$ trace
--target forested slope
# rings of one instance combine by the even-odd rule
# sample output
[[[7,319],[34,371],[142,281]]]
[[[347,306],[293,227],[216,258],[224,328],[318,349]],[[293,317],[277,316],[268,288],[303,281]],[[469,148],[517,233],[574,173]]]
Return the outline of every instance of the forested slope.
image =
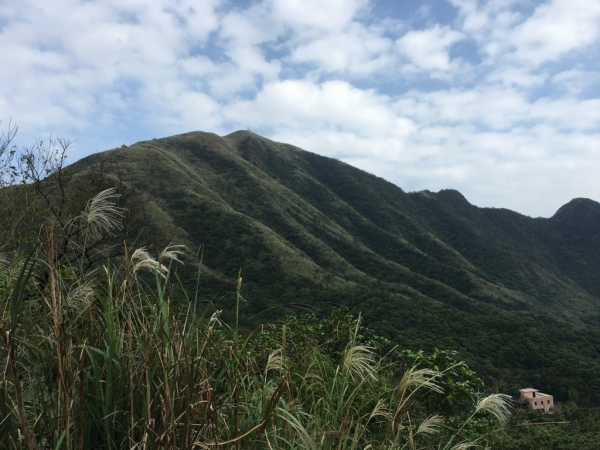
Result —
[[[118,166],[125,179],[148,197],[146,226],[157,247],[170,242],[185,243],[192,254],[202,244],[206,271],[202,284],[202,298],[231,313],[234,280],[241,266],[243,279],[241,322],[250,329],[261,321],[302,307],[321,311],[340,304],[362,312],[368,325],[411,349],[439,347],[456,349],[480,371],[513,389],[526,382],[566,398],[568,392],[600,385],[598,355],[600,351],[600,204],[589,199],[574,199],[549,219],[532,218],[507,210],[474,207],[457,191],[407,193],[393,184],[341,162],[269,140],[241,130],[225,137],[198,132],[143,142],[97,154],[76,163],[72,169],[80,171],[100,161]],[[194,268],[188,263],[188,282],[192,285]]]

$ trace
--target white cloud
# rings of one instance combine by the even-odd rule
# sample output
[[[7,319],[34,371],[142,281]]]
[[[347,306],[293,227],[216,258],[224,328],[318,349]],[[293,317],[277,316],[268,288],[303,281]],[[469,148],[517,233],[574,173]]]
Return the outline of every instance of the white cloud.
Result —
[[[491,69],[486,78],[489,81],[527,88],[538,86],[546,81],[548,74],[539,72],[539,67],[545,63],[559,61],[574,51],[583,51],[587,46],[596,44],[600,33],[600,3],[587,0],[551,0],[537,3],[529,16],[515,8],[519,6],[530,6],[514,0],[479,2],[475,0],[450,0],[459,10],[459,25],[462,31],[478,43],[480,53],[484,58],[485,65]]]
[[[570,131],[600,130],[600,99],[579,100],[572,98],[553,98],[544,97],[532,102],[528,98],[527,94],[517,89],[496,85],[467,90],[454,89],[441,92],[424,93],[414,90],[401,97],[397,103],[398,108],[417,123],[424,124],[444,124],[448,125],[470,123],[475,125],[481,124],[494,130],[502,131],[521,126],[531,126],[542,123]]]
[[[594,71],[587,71],[575,68],[576,69],[567,70],[560,72],[552,77],[552,82],[559,87],[563,88],[571,94],[576,96],[594,84],[600,82],[600,72]]]
[[[588,196],[598,187],[597,174],[598,166],[589,162],[600,161],[600,135],[596,132],[588,135],[584,129],[600,129],[600,104],[595,100],[582,101],[541,99],[531,104],[518,90],[497,87],[493,90],[437,92],[428,95],[414,90],[397,99],[392,97],[358,89],[345,82],[318,83],[308,80],[279,82],[268,85],[254,99],[231,104],[226,113],[231,121],[249,120],[250,127],[267,128],[269,137],[322,154],[341,158],[345,161],[382,176],[409,190],[457,188],[472,202],[481,206],[510,207],[534,216],[550,215],[562,204],[577,196]],[[484,122],[490,129],[482,130],[478,124]]]
[[[414,67],[418,70],[441,71],[449,71],[451,68],[451,61],[449,55],[449,48],[455,43],[463,39],[464,35],[447,27],[443,27],[439,25],[435,25],[434,27],[429,29],[416,31],[410,31],[396,41],[396,45],[400,53],[409,58]]]
[[[513,6],[524,3],[520,0],[501,0],[497,1],[491,0],[482,2],[478,0],[448,0],[459,10],[459,18],[462,23],[462,29],[471,36],[477,37],[493,35],[497,37],[505,29],[518,23],[522,16],[519,12],[512,10]]]
[[[383,36],[375,30],[371,30],[359,24],[352,24],[340,33],[327,35],[300,45],[292,51],[289,58],[290,62],[299,63],[308,62],[317,64],[322,70],[332,72],[348,72],[354,74],[366,75],[391,66],[395,60],[394,56],[390,51],[393,45],[391,39]]]
[[[371,90],[363,90],[355,88],[347,82],[332,81],[319,84],[309,81],[290,80],[266,85],[256,98],[250,101],[241,101],[230,105],[227,110],[230,119],[240,123],[244,120],[249,121],[251,126],[270,128],[276,130],[286,129],[293,130],[327,130],[335,132],[357,134],[363,136],[380,136],[391,134],[404,136],[412,132],[414,125],[412,121],[398,116],[389,108],[390,100],[387,96],[377,94]],[[354,151],[353,147],[347,147],[341,154]]]
[[[588,197],[600,187],[600,181],[597,176],[598,165],[589,163],[600,159],[600,139],[597,135],[589,136],[559,133],[548,127],[514,129],[507,133],[489,132],[474,132],[468,125],[441,129],[437,127],[420,129],[416,139],[406,144],[406,152],[412,156],[401,164],[391,159],[376,159],[366,156],[352,157],[345,159],[349,163],[385,177],[408,190],[434,190],[453,188],[462,192],[470,202],[480,206],[504,207],[523,212],[532,216],[550,216],[563,204],[576,197]]]
[[[198,45],[205,41],[217,25],[213,2],[163,2],[92,3],[74,1],[22,2],[19,11],[0,9],[0,16],[7,15],[13,19],[0,31],[0,52],[4,61],[10,61],[0,73],[0,83],[11,88],[1,91],[10,111],[2,110],[2,116],[11,115],[23,125],[40,129],[50,127],[67,127],[81,131],[94,125],[90,122],[100,110],[127,110],[135,107],[148,86],[161,85],[176,74],[175,64],[191,45]]]
[[[52,133],[79,137],[78,153],[193,130],[225,133],[248,126],[272,138],[345,160],[391,180],[407,190],[457,188],[478,205],[510,207],[533,215],[549,215],[573,196],[597,197],[600,180],[596,161],[600,161],[600,99],[598,76],[600,3],[581,0],[534,0],[528,4],[514,0],[451,0],[459,14],[438,24],[427,1],[409,18],[376,17],[374,0],[259,0],[240,6],[209,0],[146,0],[89,2],[82,0],[0,2],[0,60],[9,62],[0,71],[0,120],[18,121],[25,141]]]
[[[297,31],[307,31],[311,34],[316,32],[329,34],[341,31],[350,24],[355,16],[369,5],[368,0],[329,0],[325,2],[318,0],[268,0],[267,4],[272,8],[274,19],[280,23],[284,23]]]
[[[580,48],[595,42],[600,34],[600,2],[585,0],[555,0],[538,7],[534,14],[510,33],[510,41],[515,49],[515,57],[527,64],[537,65],[549,61],[553,61],[570,51]]]

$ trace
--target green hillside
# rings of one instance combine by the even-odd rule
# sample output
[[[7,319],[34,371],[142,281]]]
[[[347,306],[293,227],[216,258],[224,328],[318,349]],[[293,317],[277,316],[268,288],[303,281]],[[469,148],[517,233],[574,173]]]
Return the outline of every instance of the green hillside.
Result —
[[[73,165],[75,173],[101,161],[118,166],[126,181],[147,194],[145,230],[157,248],[170,242],[187,244],[190,256],[203,244],[205,271],[200,298],[211,301],[231,319],[235,279],[242,265],[243,295],[240,323],[248,328],[288,312],[309,309],[322,312],[341,304],[362,313],[367,325],[409,349],[453,348],[488,379],[511,393],[528,383],[564,399],[587,390],[600,393],[600,203],[578,198],[563,206],[551,219],[533,219],[508,210],[473,207],[458,191],[407,193],[391,183],[346,164],[261,137],[250,132],[239,131],[225,137],[199,132],[141,142],[88,157]],[[185,283],[195,284],[195,268],[189,259],[184,275]],[[593,394],[592,402],[600,404],[600,394]]]

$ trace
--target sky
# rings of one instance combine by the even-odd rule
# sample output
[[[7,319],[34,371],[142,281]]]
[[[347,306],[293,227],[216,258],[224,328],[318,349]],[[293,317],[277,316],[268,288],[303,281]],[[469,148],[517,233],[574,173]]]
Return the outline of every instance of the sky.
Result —
[[[57,136],[74,139],[71,162],[92,153],[135,142],[198,130],[225,135],[240,128],[348,163],[391,181],[406,191],[457,189],[476,206],[508,208],[533,217],[551,217],[560,206],[579,196],[600,200],[600,0],[254,0],[0,0],[0,130],[11,121],[20,127],[16,142],[20,146]]]

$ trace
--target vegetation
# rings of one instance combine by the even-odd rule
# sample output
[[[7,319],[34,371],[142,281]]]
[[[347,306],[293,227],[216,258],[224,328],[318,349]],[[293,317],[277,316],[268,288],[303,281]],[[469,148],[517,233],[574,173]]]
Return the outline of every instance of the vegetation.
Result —
[[[517,411],[511,417],[504,429],[492,436],[489,443],[493,449],[504,450],[533,450],[543,448],[548,448],[566,450],[596,450],[600,441],[600,415],[596,409],[580,408],[570,402],[561,405],[557,413],[547,416],[523,410]]]
[[[146,197],[144,226],[136,228],[151,237],[145,241],[157,252],[173,240],[194,248],[203,247],[204,265],[200,299],[215,302],[228,323],[235,323],[237,277],[241,268],[245,286],[238,314],[239,324],[247,330],[307,308],[320,316],[337,307],[346,306],[355,314],[362,311],[365,324],[407,349],[433,352],[436,347],[456,350],[485,381],[515,395],[522,386],[534,386],[564,401],[572,399],[600,406],[600,288],[596,274],[600,271],[600,204],[584,199],[573,200],[550,219],[532,219],[507,210],[476,208],[455,191],[406,193],[390,183],[345,164],[242,131],[222,138],[202,132],[142,142],[89,157],[70,167],[74,173],[82,173],[101,163],[120,167],[131,186],[135,186]],[[191,257],[180,271],[183,284],[189,291],[195,291],[196,267]],[[591,396],[577,395],[589,389]]]
[[[223,446],[240,448],[458,448],[483,442],[496,423],[503,423],[509,414],[504,394],[481,397],[474,388],[460,389],[470,403],[455,416],[442,417],[425,407],[431,395],[443,395],[441,379],[453,370],[472,376],[461,363],[441,371],[416,365],[403,372],[400,352],[393,348],[381,354],[388,341],[361,327],[360,322],[340,309],[323,321],[311,316],[297,316],[246,335],[220,321],[220,311],[199,315],[194,297],[175,303],[174,293],[184,294],[172,266],[180,263],[181,246],[168,246],[154,259],[143,247],[126,254],[122,264],[116,267],[109,260],[91,270],[79,272],[83,262],[59,262],[54,221],[49,220],[42,226],[39,242],[25,259],[16,255],[12,261],[3,260],[1,275],[3,304],[0,320],[6,336],[0,359],[4,371],[0,386],[0,407],[3,444],[6,448],[210,448]],[[90,236],[113,232],[123,213],[112,204],[115,194],[111,188],[91,198],[82,216],[67,222],[84,221],[82,233]],[[447,384],[448,395],[455,390]]]
[[[475,208],[456,192],[406,194],[389,183],[341,163],[242,132],[222,138],[202,132],[146,142],[87,158],[69,167],[63,166],[69,141],[53,140],[20,150],[9,147],[16,128],[0,136],[0,239],[0,325],[5,337],[0,354],[0,435],[6,448],[304,448],[465,448],[472,443],[500,448],[535,448],[534,442],[566,441],[569,429],[561,424],[525,426],[533,418],[516,415],[500,430],[508,414],[504,395],[529,385],[584,406],[600,404],[600,319],[597,281],[600,211],[596,203],[581,198],[566,205],[551,219],[530,219],[508,211]],[[597,416],[571,412],[566,420],[582,428],[581,449],[596,436]],[[200,250],[200,262],[175,241]]]

